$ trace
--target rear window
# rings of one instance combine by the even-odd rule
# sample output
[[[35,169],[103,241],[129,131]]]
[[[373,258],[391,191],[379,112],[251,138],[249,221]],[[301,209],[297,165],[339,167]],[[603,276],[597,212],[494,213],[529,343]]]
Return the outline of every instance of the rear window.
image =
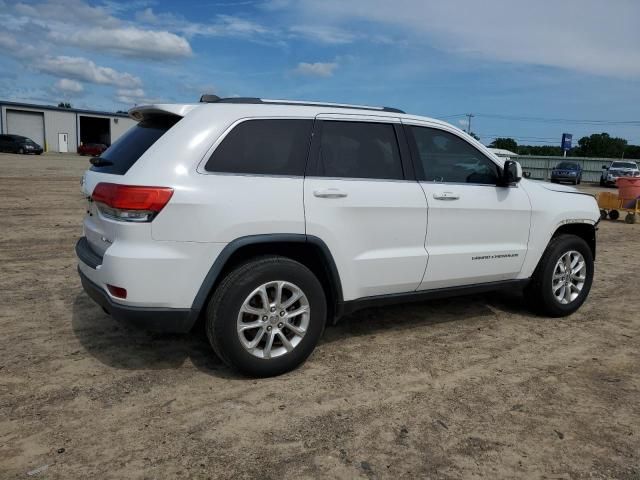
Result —
[[[403,179],[403,173],[399,150],[393,125],[381,123],[338,121],[323,121],[318,167],[319,176],[342,178]]]
[[[243,122],[234,127],[221,142],[205,165],[205,170],[211,172],[243,174],[303,176],[307,158],[313,120],[283,119],[257,119]]]
[[[172,115],[165,115],[151,117],[140,122],[135,126],[130,129],[98,157],[91,162],[98,163],[91,166],[91,170],[104,173],[124,175],[147,150],[166,132],[181,119],[181,117]]]

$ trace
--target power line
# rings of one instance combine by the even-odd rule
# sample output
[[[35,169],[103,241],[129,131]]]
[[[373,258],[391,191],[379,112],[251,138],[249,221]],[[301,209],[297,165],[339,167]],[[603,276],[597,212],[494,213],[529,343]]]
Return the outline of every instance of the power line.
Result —
[[[533,122],[546,123],[557,123],[591,125],[640,125],[640,120],[621,121],[611,120],[576,119],[550,118],[537,117],[517,116],[494,114],[489,114],[477,113],[478,117],[501,119],[513,121]]]
[[[474,114],[473,113],[469,113],[464,115],[468,118],[467,123],[467,133],[471,134],[471,120],[474,116]]]
[[[589,119],[575,119],[555,118],[535,117],[512,115],[508,115],[488,113],[474,113],[475,116],[480,117],[527,122],[552,123],[578,124],[589,125],[640,125],[640,120],[611,120]],[[470,115],[462,112],[461,114],[456,114],[440,115],[434,118],[441,119],[463,117]]]

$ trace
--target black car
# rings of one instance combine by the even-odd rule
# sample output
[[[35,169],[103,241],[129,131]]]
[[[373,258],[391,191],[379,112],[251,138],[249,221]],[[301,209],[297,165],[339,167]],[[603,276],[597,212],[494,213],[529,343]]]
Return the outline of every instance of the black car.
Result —
[[[551,173],[551,183],[558,183],[563,181],[572,183],[576,185],[581,183],[582,172],[582,168],[580,164],[576,162],[567,161],[563,161],[554,168]]]
[[[32,140],[30,138],[18,135],[8,134],[0,135],[0,152],[6,152],[24,154],[35,154],[39,155],[43,153],[43,148]]]

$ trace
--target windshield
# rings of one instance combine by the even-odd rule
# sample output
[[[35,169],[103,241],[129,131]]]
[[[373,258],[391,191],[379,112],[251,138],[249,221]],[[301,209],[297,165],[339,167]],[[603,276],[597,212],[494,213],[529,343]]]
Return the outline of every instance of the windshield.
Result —
[[[573,162],[561,162],[561,163],[557,165],[556,169],[573,170],[577,170],[579,165]]]
[[[638,169],[636,168],[638,168],[636,163],[634,162],[612,162],[611,167],[612,168]]]

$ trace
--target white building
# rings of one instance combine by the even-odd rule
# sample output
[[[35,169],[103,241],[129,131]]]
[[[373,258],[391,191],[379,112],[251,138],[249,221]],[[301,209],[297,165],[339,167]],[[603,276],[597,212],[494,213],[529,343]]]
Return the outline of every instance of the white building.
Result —
[[[15,134],[28,137],[43,147],[45,151],[64,152],[76,152],[78,145],[88,143],[102,143],[108,146],[118,138],[136,122],[125,114],[57,107],[4,101],[0,100],[0,134]]]

